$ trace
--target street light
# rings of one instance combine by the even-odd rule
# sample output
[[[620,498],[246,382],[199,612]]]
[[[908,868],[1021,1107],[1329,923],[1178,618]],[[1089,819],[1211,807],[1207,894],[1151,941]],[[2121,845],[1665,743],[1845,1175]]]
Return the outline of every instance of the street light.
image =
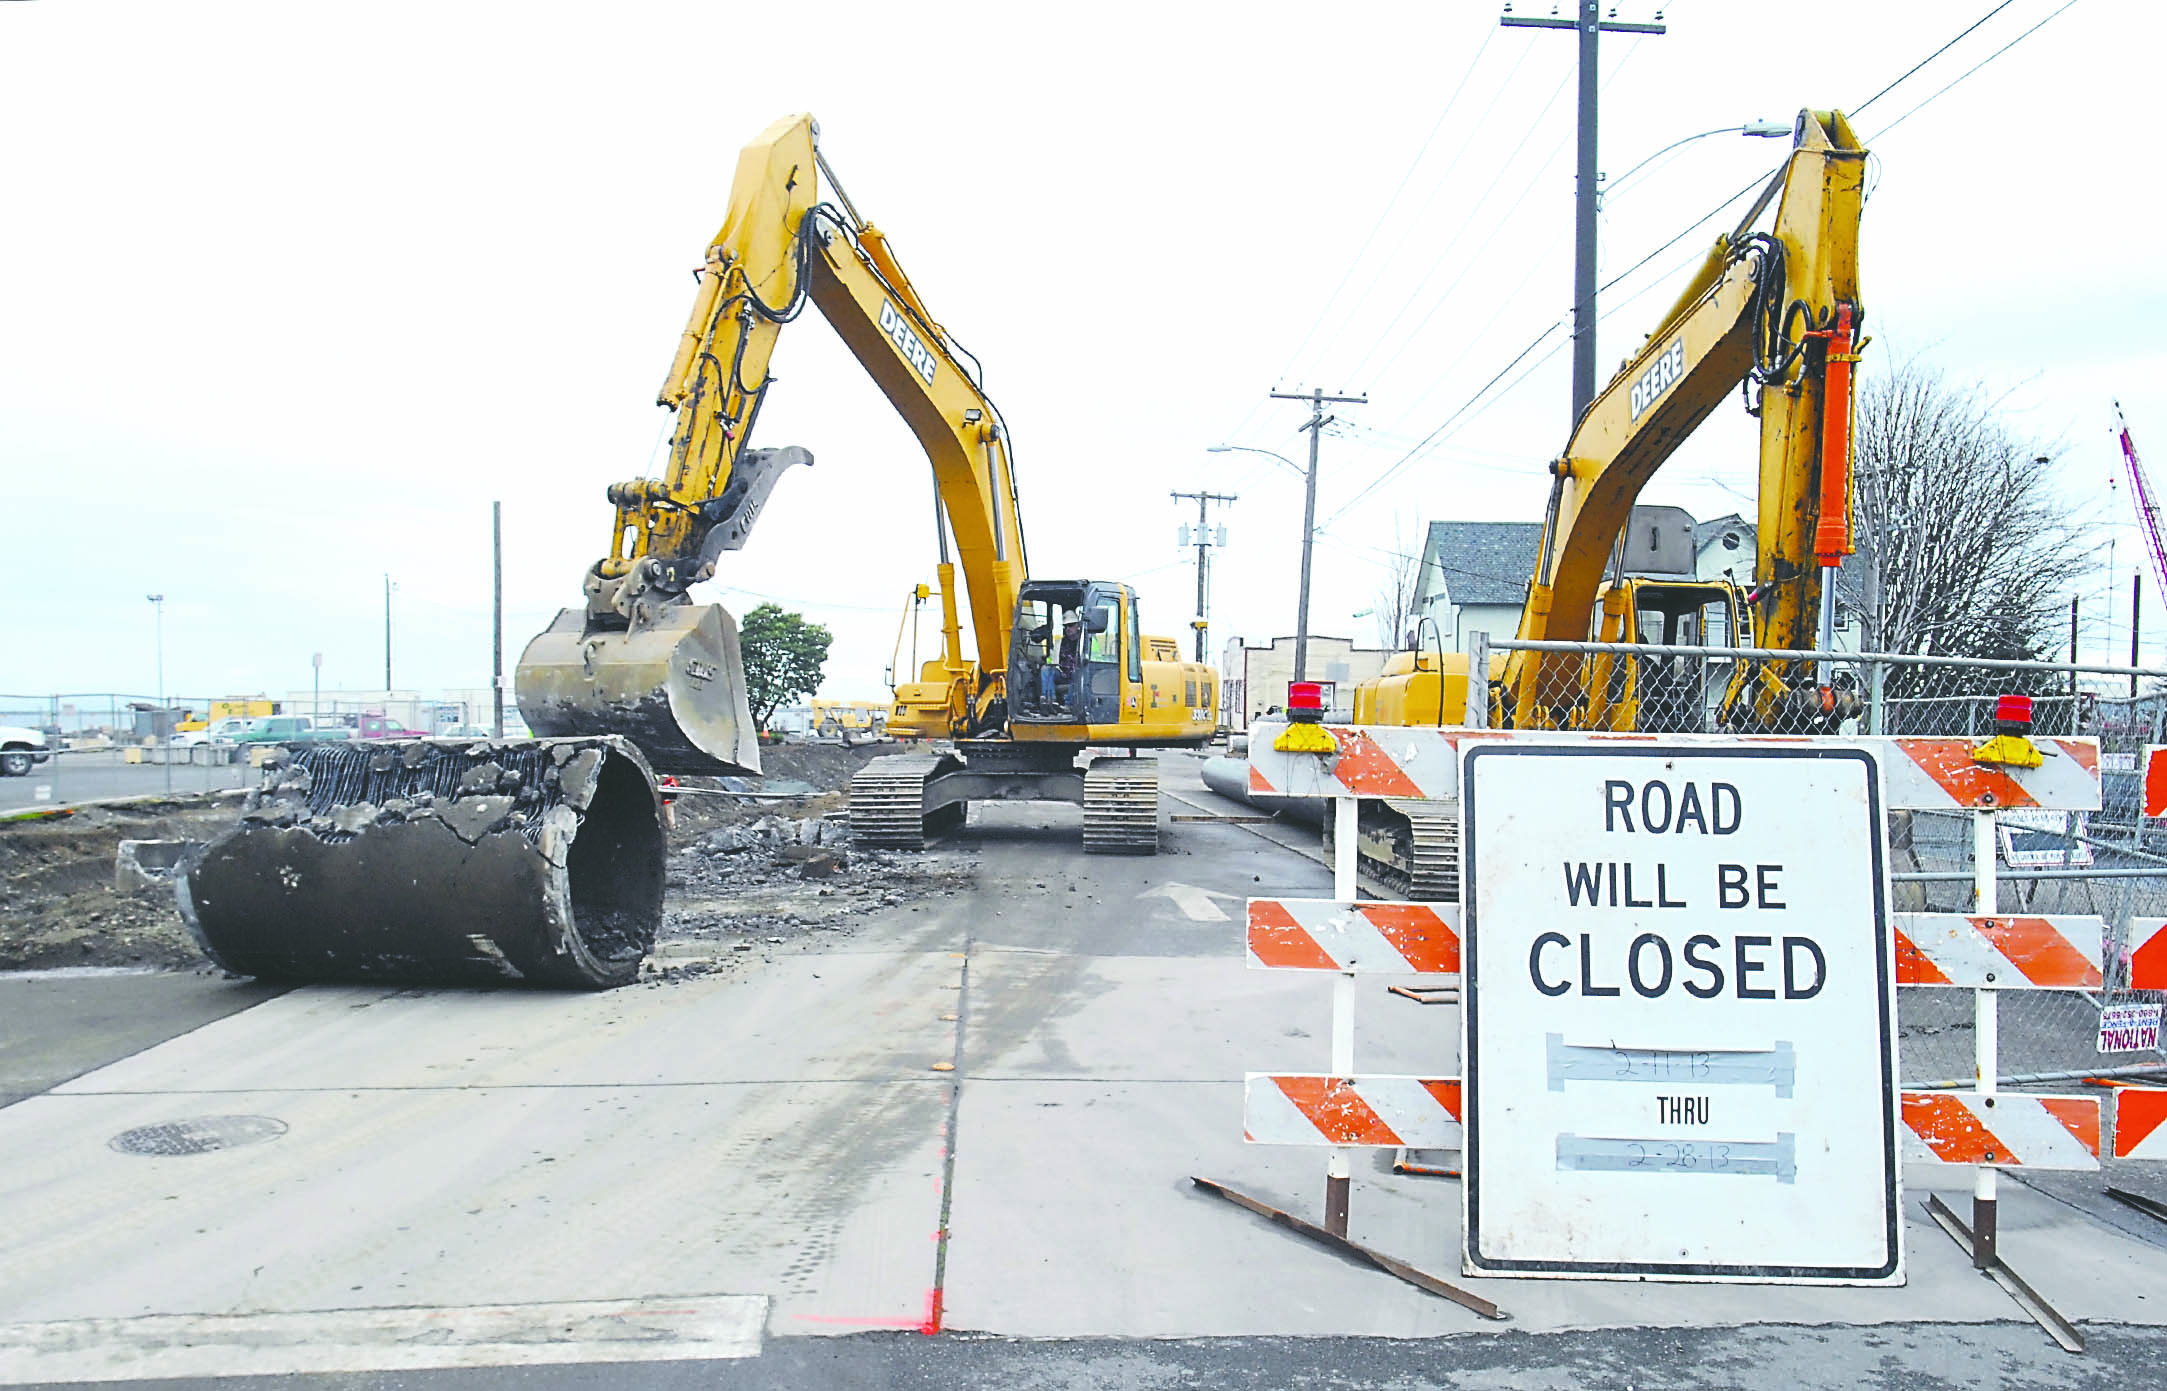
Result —
[[[1315,477],[1312,471],[1273,451],[1250,446],[1221,444],[1207,447],[1207,452],[1250,452],[1276,459],[1306,479],[1307,497],[1301,552],[1301,583],[1298,601],[1296,679],[1304,679],[1309,609],[1309,582],[1314,529],[1315,491]]]
[[[1298,475],[1304,475],[1306,470],[1285,456],[1269,450],[1248,446],[1221,444],[1207,447],[1206,452],[1218,453],[1227,452],[1248,452],[1260,454],[1277,460],[1291,469]]]
[[[1718,128],[1688,136],[1673,142],[1643,159],[1615,180],[1605,179],[1602,194],[1606,197],[1612,195],[1635,174],[1664,155],[1689,143],[1716,135],[1736,133],[1750,138],[1777,138],[1792,135],[1793,127],[1788,123],[1772,121],[1756,121],[1739,126]]]

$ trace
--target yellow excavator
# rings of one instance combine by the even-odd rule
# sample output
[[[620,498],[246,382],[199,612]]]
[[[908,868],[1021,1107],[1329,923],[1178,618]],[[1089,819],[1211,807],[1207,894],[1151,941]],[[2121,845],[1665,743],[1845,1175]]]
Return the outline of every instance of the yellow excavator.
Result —
[[[1857,249],[1867,154],[1841,112],[1806,110],[1798,116],[1791,155],[1735,230],[1720,238],[1672,308],[1582,415],[1564,451],[1550,463],[1551,487],[1536,565],[1516,635],[1520,641],[1703,646],[1718,632],[1729,646],[1802,651],[1829,644],[1834,569],[1852,550],[1849,521],[1852,379],[1861,325]],[[1856,695],[1820,685],[1811,660],[1749,659],[1735,663],[1720,699],[1699,686],[1708,665],[1688,655],[1618,656],[1518,649],[1490,658],[1487,724],[1522,729],[1807,732],[1829,729],[1857,708]],[[1757,552],[1753,584],[1632,574],[1636,538],[1654,536],[1633,524],[1636,499],[1649,479],[1733,388],[1742,386],[1760,422]],[[1364,805],[1361,854],[1367,869],[1417,898],[1457,898],[1457,806],[1397,800]],[[1356,688],[1356,724],[1465,725],[1470,671],[1466,653],[1413,650],[1396,654],[1380,677]],[[1750,230],[1772,200],[1778,205],[1771,232]]]
[[[937,322],[877,228],[860,216],[824,159],[811,116],[778,120],[740,154],[724,224],[707,249],[692,311],[657,401],[675,414],[663,476],[612,483],[610,549],[584,573],[583,600],[530,642],[514,675],[518,707],[537,740],[294,747],[234,830],[209,847],[181,886],[185,913],[209,955],[237,973],[286,978],[612,985],[633,978],[659,921],[663,855],[654,773],[757,774],[760,754],[733,617],[688,595],[726,552],[740,548],[782,473],[813,458],[805,449],[751,447],[779,333],[810,303],[832,326],[927,452],[935,488],[945,650],[912,688],[913,724],[947,736],[937,748],[872,760],[850,787],[852,835],[863,844],[920,847],[929,829],[959,823],[972,799],[1080,801],[1088,853],[1156,853],[1158,843],[1157,764],[1138,750],[1201,745],[1213,735],[1217,685],[1211,667],[1174,660],[1173,640],[1143,637],[1135,591],[1112,581],[1029,579],[1007,431],[972,358]],[[961,652],[959,571],[979,660]]]

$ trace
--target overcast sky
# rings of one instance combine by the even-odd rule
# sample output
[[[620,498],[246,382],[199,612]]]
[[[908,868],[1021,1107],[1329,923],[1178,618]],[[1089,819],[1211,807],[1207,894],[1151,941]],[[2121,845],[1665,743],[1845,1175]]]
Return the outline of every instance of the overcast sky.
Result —
[[[1297,474],[1261,455],[1206,453],[1224,441],[1301,456],[1301,406],[1264,399],[1273,388],[1368,391],[1324,443],[1313,630],[1367,638],[1383,560],[1437,518],[1536,519],[1567,423],[1569,350],[1556,332],[1474,410],[1454,413],[1569,305],[1574,43],[1569,33],[1498,29],[1496,4],[1142,5],[211,3],[0,2],[0,450],[11,579],[0,693],[152,689],[153,592],[165,593],[165,687],[191,696],[305,688],[318,650],[326,688],[382,685],[384,574],[394,578],[395,682],[404,688],[487,684],[490,499],[504,500],[508,663],[607,545],[606,483],[651,471],[666,415],[653,405],[741,147],[777,116],[809,109],[857,207],[884,228],[936,316],[977,355],[1012,428],[1033,570],[1135,581],[1149,630],[1183,633],[1194,599],[1170,488],[1238,492],[1215,577],[1214,644],[1293,631],[1301,499]],[[1877,158],[1860,254],[1872,372],[1909,357],[1999,393],[2014,428],[2064,445],[2063,487],[2097,522],[2089,642],[2127,647],[2129,573],[2141,557],[2109,424],[2117,396],[2157,468],[2167,468],[2167,288],[2157,251],[2159,5],[2085,0],[1938,98],[1935,92],[2060,8],[2061,0],[2018,0],[1857,119]],[[1667,36],[1603,41],[1603,279],[1632,265],[1777,161],[1781,142],[1715,134],[1620,178],[1673,140],[1813,106],[1855,107],[1992,7],[1992,1],[1791,5],[1685,1],[1663,5]],[[705,591],[739,612],[770,595],[836,630],[827,695],[877,696],[908,587],[933,576],[932,489],[920,450],[831,332],[810,313],[784,333],[758,443],[806,445],[819,463],[785,478],[752,541]],[[1753,507],[1754,423],[1727,403],[1643,494],[1707,518]],[[1711,221],[1608,295],[1600,375],[1636,346],[1718,224]],[[1369,486],[1448,419],[1433,449]]]

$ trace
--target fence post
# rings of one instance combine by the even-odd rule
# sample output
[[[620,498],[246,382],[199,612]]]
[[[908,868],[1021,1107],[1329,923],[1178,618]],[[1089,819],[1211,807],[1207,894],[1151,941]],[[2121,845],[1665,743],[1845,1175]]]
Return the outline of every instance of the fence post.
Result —
[[[1992,1099],[1998,1088],[1998,990],[1978,987],[1975,991],[1975,1060],[1978,1094]],[[1997,1228],[1997,1169],[1991,1161],[1976,1167],[1973,1209],[1973,1258],[1976,1269],[1992,1269],[1996,1260]],[[1998,912],[1996,816],[1992,809],[1974,812],[1975,913],[1989,917]]]
[[[1885,700],[1885,665],[1878,660],[1868,663],[1868,683],[1869,731],[1872,735],[1881,736],[1888,734]]]
[[[1334,818],[1334,898],[1344,905],[1358,900],[1358,798],[1344,795],[1331,800],[1331,813]],[[1336,1079],[1354,1078],[1354,1013],[1356,1002],[1356,974],[1344,971],[1335,978],[1331,1022],[1331,1070]],[[1351,1150],[1337,1145],[1328,1152],[1324,1223],[1327,1232],[1340,1237],[1347,1236],[1351,1177]],[[1440,671],[1440,697],[1442,701],[1442,675]]]
[[[1468,635],[1468,668],[1465,701],[1465,726],[1472,728],[1490,728],[1489,710],[1490,690],[1488,673],[1489,663],[1489,639],[1486,631],[1475,631]],[[1440,702],[1442,706],[1443,673],[1440,669]]]

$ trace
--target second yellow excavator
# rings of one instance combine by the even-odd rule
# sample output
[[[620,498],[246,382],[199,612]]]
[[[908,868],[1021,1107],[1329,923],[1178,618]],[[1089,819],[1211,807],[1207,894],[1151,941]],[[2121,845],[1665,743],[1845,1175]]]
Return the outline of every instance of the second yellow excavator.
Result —
[[[1805,651],[1826,643],[1830,576],[1848,553],[1852,371],[1859,347],[1858,237],[1867,154],[1840,111],[1801,111],[1790,156],[1734,231],[1722,238],[1644,344],[1588,406],[1562,453],[1550,463],[1551,487],[1535,570],[1516,635],[1518,641],[1701,646],[1716,632],[1738,647]],[[1770,658],[1737,662],[1720,697],[1700,686],[1707,665],[1687,656],[1622,656],[1518,648],[1490,659],[1485,723],[1522,729],[1801,732],[1828,728],[1856,706],[1855,696],[1823,688],[1811,661]],[[1626,543],[1640,490],[1730,390],[1743,384],[1760,422],[1759,519],[1754,583],[1631,575]],[[1378,874],[1422,899],[1457,897],[1457,808],[1447,804],[1395,802],[1364,808],[1363,857]],[[1407,651],[1355,692],[1356,724],[1465,725],[1471,670],[1465,653]],[[1772,231],[1750,230],[1780,194]]]

